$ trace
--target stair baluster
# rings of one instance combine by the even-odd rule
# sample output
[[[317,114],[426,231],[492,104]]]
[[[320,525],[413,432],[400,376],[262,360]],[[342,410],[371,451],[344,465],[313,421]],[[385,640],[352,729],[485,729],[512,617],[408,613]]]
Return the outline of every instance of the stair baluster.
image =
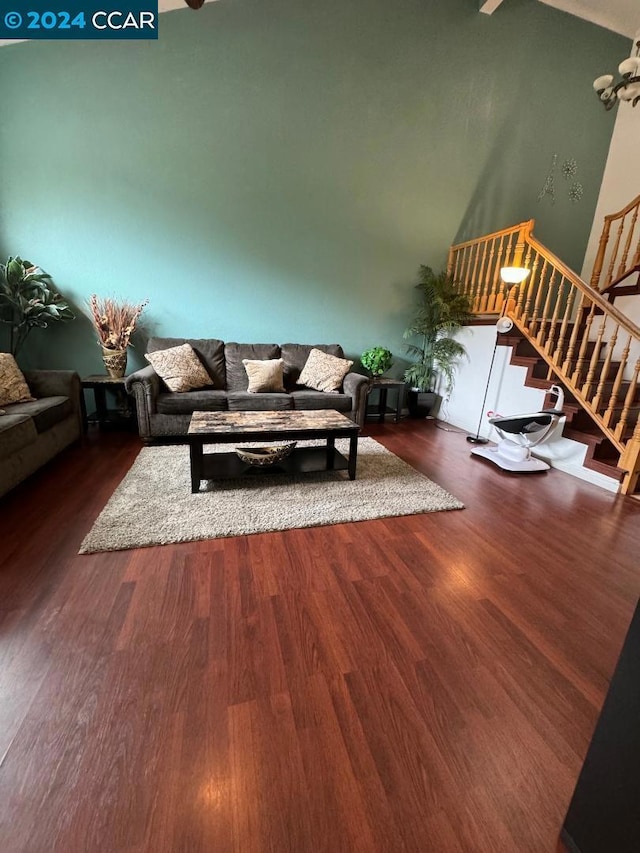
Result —
[[[557,328],[560,321],[560,313],[561,309],[564,305],[565,299],[565,294],[564,292],[566,284],[564,276],[560,276],[560,280],[557,287],[556,292],[555,304],[544,346],[546,352],[550,354],[553,350],[554,343],[557,333]]]
[[[608,406],[603,418],[605,426],[610,427],[614,414],[616,405],[618,401],[622,384],[631,346],[632,336],[629,335],[625,346],[621,354],[621,360],[617,371]]]
[[[548,262],[546,258],[544,258],[543,264],[538,283],[538,289],[529,326],[529,331],[532,337],[535,337],[538,325],[538,319],[540,316],[541,306],[545,292],[545,280],[547,272]]]
[[[582,388],[582,393],[585,399],[589,400],[594,381],[603,341],[606,328],[606,315],[599,327],[598,333],[588,369],[586,381]]]
[[[614,271],[616,259],[619,250],[624,224],[624,217],[622,217],[618,228],[616,238],[605,281],[604,287],[601,286],[600,289],[603,290],[611,283],[614,277]]]
[[[539,266],[539,253],[532,251],[533,260],[530,265],[531,272],[526,283],[526,293],[523,313],[521,318],[523,323],[528,323],[534,294],[537,281],[537,274]]]
[[[567,375],[571,375],[573,361],[578,339],[580,335],[581,325],[580,318],[584,317],[585,308],[587,297],[582,293],[579,305],[574,318],[572,315],[573,327],[568,348],[566,358],[562,365],[562,372]],[[572,288],[572,294],[574,292]]]
[[[570,321],[573,316],[573,306],[577,291],[567,281],[568,290],[568,294],[556,348],[553,354],[554,363],[562,364],[565,342]]]
[[[634,235],[635,228],[638,216],[638,205],[634,209],[628,234],[623,253],[617,272],[617,278],[623,275],[627,269],[627,260]]]
[[[575,370],[572,376],[572,381],[575,386],[579,386],[581,382],[586,360],[586,356],[589,343],[591,329],[595,313],[595,302],[591,301],[589,310],[583,330],[582,339]]]
[[[465,247],[462,267],[461,272],[465,286],[467,296],[472,300],[474,295],[473,290],[473,279],[470,273],[472,265],[473,251],[474,251],[472,246]]]
[[[607,344],[607,351],[601,371],[601,375],[597,387],[596,393],[592,404],[595,411],[600,411],[605,385],[607,381],[613,355],[617,341],[620,326],[616,324]]]

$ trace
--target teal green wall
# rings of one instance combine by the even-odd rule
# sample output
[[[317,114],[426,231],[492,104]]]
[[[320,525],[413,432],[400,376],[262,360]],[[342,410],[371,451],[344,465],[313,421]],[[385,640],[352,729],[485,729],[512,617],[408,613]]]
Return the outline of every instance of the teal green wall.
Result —
[[[0,249],[39,262],[74,303],[82,307],[91,292],[151,299],[145,315],[151,333],[253,341],[341,342],[352,356],[377,343],[402,355],[402,331],[410,309],[413,278],[420,262],[442,267],[449,243],[535,216],[538,236],[579,269],[593,214],[614,118],[598,105],[590,81],[629,52],[626,40],[532,0],[506,0],[492,17],[479,14],[474,0],[220,0],[195,12],[187,8],[162,15],[158,43],[24,43],[0,49]],[[100,357],[88,321],[35,333],[23,362],[75,367],[84,373],[100,368]],[[577,159],[586,193],[581,203],[537,201],[553,153]]]

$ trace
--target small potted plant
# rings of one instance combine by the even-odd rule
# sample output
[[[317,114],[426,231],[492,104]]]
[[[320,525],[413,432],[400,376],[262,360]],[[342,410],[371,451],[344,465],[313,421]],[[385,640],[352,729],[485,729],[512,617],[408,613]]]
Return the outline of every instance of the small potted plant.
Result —
[[[125,300],[119,301],[112,297],[99,298],[96,294],[92,294],[89,300],[91,318],[98,335],[99,343],[102,347],[103,359],[107,371],[112,378],[121,378],[125,374],[127,359],[127,348],[130,344],[130,338],[135,330],[138,319],[144,308],[148,304],[148,300],[135,304]]]
[[[53,323],[73,320],[75,316],[66,301],[55,289],[49,275],[36,265],[17,256],[10,256],[5,264],[0,264],[0,321],[10,326],[10,352],[16,356],[33,328],[45,328]]]
[[[409,343],[406,348],[408,353],[416,359],[406,370],[404,377],[410,388],[408,394],[408,404],[410,416],[415,418],[426,417],[433,408],[438,397],[435,391],[436,378],[443,380],[445,393],[449,395],[452,390],[457,362],[466,355],[466,349],[451,336],[471,319],[469,299],[456,291],[451,279],[443,272],[437,274],[429,267],[422,265],[419,270],[418,282],[416,286],[419,296],[414,316],[404,333],[404,338],[408,340],[417,339],[417,343]]]
[[[372,377],[378,377],[385,373],[393,364],[392,355],[391,351],[381,346],[374,346],[363,352],[360,359],[363,366],[371,373]]]

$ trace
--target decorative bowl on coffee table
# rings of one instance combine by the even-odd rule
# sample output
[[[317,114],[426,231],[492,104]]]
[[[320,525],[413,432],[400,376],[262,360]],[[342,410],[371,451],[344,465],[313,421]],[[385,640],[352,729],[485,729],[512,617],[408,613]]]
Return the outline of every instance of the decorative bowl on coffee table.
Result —
[[[291,454],[297,443],[295,441],[283,445],[262,447],[242,448],[240,447],[236,448],[236,454],[244,463],[257,467],[268,467],[284,460]]]

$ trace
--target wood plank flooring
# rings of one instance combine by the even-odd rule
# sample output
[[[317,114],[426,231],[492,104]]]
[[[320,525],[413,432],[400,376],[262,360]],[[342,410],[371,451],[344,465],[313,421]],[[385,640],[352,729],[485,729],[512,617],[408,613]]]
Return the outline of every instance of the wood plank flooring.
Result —
[[[640,505],[556,472],[528,477],[507,474],[470,455],[463,435],[427,421],[368,427],[367,431],[466,503],[466,510],[78,557],[80,541],[139,450],[136,437],[91,432],[84,447],[71,449],[0,502],[0,849],[5,853],[267,853],[553,853],[566,809],[640,589],[638,546]]]

